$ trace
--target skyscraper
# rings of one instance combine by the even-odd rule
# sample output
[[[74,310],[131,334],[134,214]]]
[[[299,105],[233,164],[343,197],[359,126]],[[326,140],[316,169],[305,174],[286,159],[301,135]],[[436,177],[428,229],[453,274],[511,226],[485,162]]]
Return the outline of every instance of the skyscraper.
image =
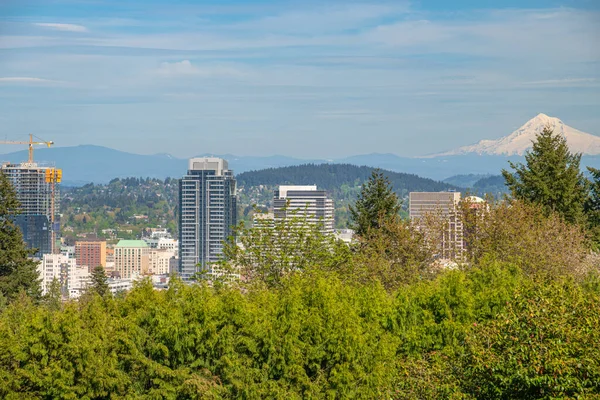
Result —
[[[183,279],[189,279],[197,272],[201,271],[209,275],[213,273],[213,264],[220,260],[223,250],[223,242],[233,235],[233,227],[237,224],[236,207],[236,182],[234,178],[233,171],[229,170],[227,161],[219,158],[194,158],[189,160],[188,173],[180,180],[179,197],[179,272]]]
[[[318,224],[322,224],[322,229],[324,233],[334,233],[334,207],[333,200],[328,197],[325,190],[318,190],[316,185],[303,185],[301,186],[281,186],[275,191],[273,203],[274,215],[275,219],[281,219],[293,214],[299,217],[305,217],[308,223]]]
[[[29,248],[37,249],[35,256],[39,258],[43,255],[53,253],[53,239],[59,231],[59,188],[62,172],[52,167],[41,166],[33,162],[16,164],[3,164],[0,168],[10,181],[14,188],[21,206],[20,214],[15,217],[15,223],[21,230],[24,240]]]

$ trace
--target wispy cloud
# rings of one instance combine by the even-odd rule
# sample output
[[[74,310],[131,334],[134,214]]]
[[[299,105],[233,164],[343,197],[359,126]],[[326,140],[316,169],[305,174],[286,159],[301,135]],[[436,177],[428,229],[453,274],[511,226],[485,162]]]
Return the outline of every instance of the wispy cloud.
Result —
[[[89,30],[85,26],[81,25],[74,24],[60,23],[34,23],[35,26],[46,28],[59,31],[72,32],[86,32]]]
[[[34,77],[0,77],[0,84],[4,83],[13,84],[43,84],[41,85],[48,84],[60,84],[65,83],[62,81],[52,80]]]
[[[524,82],[523,85],[540,86],[579,86],[583,85],[592,84],[598,82],[598,79],[594,78],[566,78],[562,79],[551,79],[534,81]]]
[[[185,76],[214,77],[240,77],[244,75],[240,70],[227,66],[205,66],[201,67],[194,65],[188,60],[184,60],[177,62],[162,62],[157,72],[161,75],[170,77]]]

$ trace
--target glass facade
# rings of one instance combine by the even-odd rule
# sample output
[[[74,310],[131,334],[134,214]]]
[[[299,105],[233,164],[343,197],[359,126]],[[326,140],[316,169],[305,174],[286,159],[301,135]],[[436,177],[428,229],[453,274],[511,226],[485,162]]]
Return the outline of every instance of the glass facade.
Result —
[[[186,176],[181,179],[179,190],[179,272],[183,279],[190,279],[198,272],[212,273],[212,265],[219,261],[223,252],[223,243],[234,235],[234,227],[237,223],[236,184],[234,177],[225,160],[214,158],[190,159],[190,168]]]

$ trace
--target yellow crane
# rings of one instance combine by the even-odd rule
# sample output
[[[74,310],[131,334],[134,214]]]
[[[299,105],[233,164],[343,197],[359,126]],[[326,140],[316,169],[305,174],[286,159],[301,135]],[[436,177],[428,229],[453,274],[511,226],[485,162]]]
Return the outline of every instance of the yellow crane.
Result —
[[[55,143],[52,141],[38,141],[34,142],[33,140],[33,136],[34,135],[30,134],[30,139],[28,142],[24,141],[0,141],[0,144],[13,144],[28,145],[29,152],[28,163],[33,163],[34,161],[33,162],[34,145],[47,145],[48,148],[52,146]]]

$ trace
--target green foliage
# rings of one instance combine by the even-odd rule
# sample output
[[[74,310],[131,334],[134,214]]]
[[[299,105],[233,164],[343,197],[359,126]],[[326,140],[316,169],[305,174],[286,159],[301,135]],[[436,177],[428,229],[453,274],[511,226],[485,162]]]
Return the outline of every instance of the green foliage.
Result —
[[[586,195],[586,181],[580,170],[581,154],[572,154],[569,150],[565,138],[554,133],[551,128],[545,127],[542,133],[537,136],[531,151],[525,155],[526,165],[510,163],[511,168],[516,172],[501,171],[514,198],[541,205],[547,215],[556,212],[567,221],[571,223],[582,222],[584,217],[583,208]]]
[[[303,272],[315,267],[327,270],[337,270],[347,263],[350,257],[350,251],[347,245],[338,243],[334,237],[323,233],[320,225],[309,222],[297,210],[287,213],[287,217],[279,219],[269,218],[260,218],[266,216],[258,214],[253,227],[247,227],[242,223],[237,229],[236,235],[239,239],[239,243],[225,242],[224,254],[226,262],[221,266],[225,271],[241,273],[245,280],[264,283],[268,286],[280,286],[285,277],[297,272]]]
[[[7,177],[0,171],[0,296],[9,301],[14,299],[23,291],[37,300],[41,294],[36,262],[28,258],[36,252],[26,248],[21,232],[11,219],[17,214],[20,206],[15,191]]]
[[[110,293],[106,274],[103,266],[97,266],[92,270],[91,278],[90,289],[96,293],[100,296],[103,297]]]
[[[377,169],[372,171],[371,177],[363,186],[355,205],[350,207],[351,227],[359,237],[367,234],[370,230],[379,228],[381,223],[397,216],[400,209],[400,205],[397,195],[393,192],[390,180],[379,170]]]
[[[478,398],[494,399],[517,398],[540,399],[563,398],[585,398],[600,394],[600,332],[597,327],[600,322],[598,310],[600,295],[597,291],[593,293],[585,292],[569,278],[541,284],[529,281],[517,290],[504,311],[498,317],[473,326],[467,337],[465,354],[462,366],[466,390]]]

